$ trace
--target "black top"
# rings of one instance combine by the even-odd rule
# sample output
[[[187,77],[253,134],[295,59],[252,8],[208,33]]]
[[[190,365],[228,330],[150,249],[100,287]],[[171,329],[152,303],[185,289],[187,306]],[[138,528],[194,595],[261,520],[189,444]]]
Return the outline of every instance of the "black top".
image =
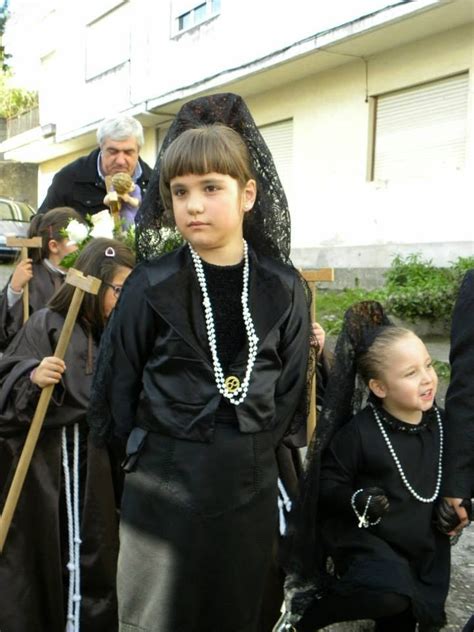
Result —
[[[138,265],[127,280],[120,299],[103,336],[91,401],[89,420],[96,435],[105,436],[112,431],[125,437],[136,426],[178,438],[208,442],[213,440],[216,413],[222,398],[217,388],[207,337],[201,291],[188,247],[184,246],[153,261]],[[297,273],[293,268],[257,254],[249,249],[250,272],[249,287],[249,302],[256,333],[259,338],[258,351],[246,398],[235,410],[240,432],[249,433],[274,430],[276,444],[294,422],[304,389],[308,356],[310,323],[303,286]],[[239,340],[239,336],[227,335],[225,322],[218,315],[217,324],[222,338],[233,345],[219,350],[229,359],[241,347],[228,366],[229,374],[241,376],[245,375],[247,360],[246,348]],[[222,297],[217,297],[218,305],[229,295],[226,291]],[[233,312],[241,317],[241,307]],[[234,291],[228,288],[228,292],[235,298]]]
[[[241,298],[243,283],[243,262],[233,266],[216,266],[203,261],[203,267],[206,279],[207,287],[212,307],[215,325],[217,353],[225,375],[229,366],[246,343],[246,335],[243,317]]]

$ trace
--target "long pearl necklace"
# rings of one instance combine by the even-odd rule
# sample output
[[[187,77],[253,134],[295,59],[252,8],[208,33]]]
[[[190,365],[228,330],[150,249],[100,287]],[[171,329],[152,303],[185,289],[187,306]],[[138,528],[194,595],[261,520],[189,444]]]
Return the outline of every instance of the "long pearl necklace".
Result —
[[[211,303],[208,293],[205,275],[201,259],[189,243],[188,243],[202,294],[207,334],[212,356],[215,380],[219,393],[236,407],[244,401],[248,391],[249,384],[257,353],[258,338],[256,334],[248,304],[249,261],[247,241],[243,240],[244,252],[243,288],[241,298],[243,318],[246,330],[249,350],[246,371],[244,379],[241,384],[236,376],[229,376],[226,380],[217,354],[216,333]]]
[[[437,481],[433,495],[429,498],[423,497],[416,492],[408,481],[400,462],[386,431],[379,416],[377,409],[371,404],[374,416],[388,448],[397,467],[403,483],[410,493],[419,501],[425,503],[431,503],[437,498],[440,490],[442,474],[443,435],[443,430],[440,413],[437,407],[435,409],[439,430],[439,447],[438,470]]]

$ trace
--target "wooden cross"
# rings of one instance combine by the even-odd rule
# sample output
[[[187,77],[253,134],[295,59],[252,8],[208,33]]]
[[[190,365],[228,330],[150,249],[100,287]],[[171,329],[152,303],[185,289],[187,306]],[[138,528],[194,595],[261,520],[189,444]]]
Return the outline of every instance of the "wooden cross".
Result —
[[[53,392],[55,384],[51,384],[43,388],[27,436],[6,500],[0,520],[0,553],[2,552],[5,542],[30,464]],[[101,284],[100,280],[91,276],[86,277],[79,271],[71,268],[68,272],[65,282],[76,287],[68,310],[54,354],[56,358],[64,359],[83,299],[85,293],[97,294]]]
[[[11,236],[6,239],[7,246],[21,248],[21,259],[22,261],[28,258],[28,248],[42,248],[42,237],[25,238],[13,237]],[[23,324],[29,319],[29,284],[27,283],[23,289],[23,294],[22,298],[23,302]]]
[[[334,282],[334,268],[322,268],[320,269],[305,269],[301,270],[301,274],[307,282],[312,293],[311,314],[311,322],[316,322],[316,282]],[[313,376],[311,387],[311,392],[310,409],[307,424],[307,438],[308,446],[316,426],[316,390],[317,386],[316,379],[316,371]]]

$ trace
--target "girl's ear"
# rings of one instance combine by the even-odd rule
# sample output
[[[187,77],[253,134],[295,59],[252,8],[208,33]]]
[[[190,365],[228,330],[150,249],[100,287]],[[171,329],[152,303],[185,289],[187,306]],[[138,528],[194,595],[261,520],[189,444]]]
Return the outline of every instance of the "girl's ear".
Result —
[[[374,394],[375,395],[380,398],[385,398],[387,394],[386,389],[384,383],[380,380],[374,379],[370,379],[368,385],[369,388]]]
[[[256,181],[252,179],[246,183],[242,193],[243,207],[244,212],[247,212],[251,210],[255,202],[257,192]]]
[[[54,254],[58,254],[59,251],[58,244],[57,240],[54,239],[50,239],[48,242],[48,249],[50,253]]]

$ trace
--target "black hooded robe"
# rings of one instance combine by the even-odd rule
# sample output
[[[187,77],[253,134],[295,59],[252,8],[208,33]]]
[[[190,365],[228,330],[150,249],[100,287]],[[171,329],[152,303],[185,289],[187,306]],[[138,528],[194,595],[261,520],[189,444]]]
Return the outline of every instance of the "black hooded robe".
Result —
[[[30,315],[34,312],[45,307],[49,300],[58,288],[63,284],[65,276],[58,271],[53,270],[43,261],[32,264],[33,272],[33,276],[28,285],[29,289],[29,301]],[[15,304],[11,307],[8,306],[7,290],[11,280],[11,276],[0,295],[0,350],[4,350],[23,325],[23,297],[19,298]]]
[[[80,449],[81,593],[80,628],[82,632],[115,632],[118,628],[116,606],[115,583],[116,562],[118,551],[118,530],[110,458],[106,449],[96,447],[89,439],[85,419],[89,398],[92,374],[91,350],[95,354],[95,348],[82,328],[76,324],[65,358],[67,368],[62,381],[55,389],[0,560],[0,631],[5,632],[64,632],[65,626],[68,583],[67,563],[69,559],[61,445],[62,428],[66,425],[69,445],[73,425],[78,422],[80,429]],[[17,463],[40,392],[28,376],[42,358],[53,354],[64,318],[47,308],[34,313],[10,345],[0,362],[0,379],[2,384],[0,422],[0,512],[3,507],[9,482]]]

